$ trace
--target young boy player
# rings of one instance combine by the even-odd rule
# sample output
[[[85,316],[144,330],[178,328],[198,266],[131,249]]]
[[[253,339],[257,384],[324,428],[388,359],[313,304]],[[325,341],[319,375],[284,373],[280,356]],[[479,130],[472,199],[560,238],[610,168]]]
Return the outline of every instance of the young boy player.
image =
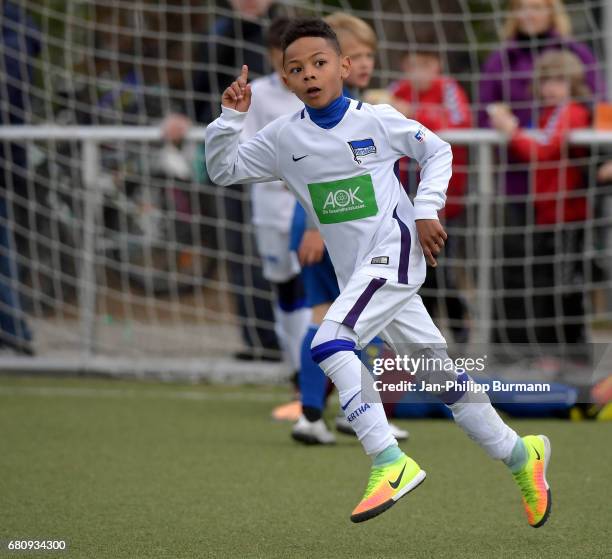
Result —
[[[293,222],[292,243],[297,235],[301,240],[296,247],[303,265],[302,272],[307,304],[312,308],[312,320],[302,344],[300,373],[299,377],[302,408],[302,414],[293,427],[291,435],[294,440],[308,444],[335,444],[335,438],[324,422],[323,415],[328,393],[328,379],[317,363],[312,359],[310,348],[315,335],[327,312],[340,292],[334,268],[316,223],[305,218],[303,208],[297,203]],[[350,59],[350,73],[343,83],[343,92],[345,97],[357,99],[369,84],[373,73],[377,41],[374,31],[364,20],[343,12],[335,12],[324,18],[337,35],[343,55]],[[341,410],[334,420],[338,432],[355,436],[353,429]],[[399,441],[407,439],[408,432],[389,422],[393,436]],[[382,351],[382,342],[376,340],[366,349],[366,353]],[[305,224],[303,232],[296,226],[301,216]]]
[[[240,132],[250,104],[252,88],[247,84],[248,68],[244,65],[240,76],[222,95],[223,114],[207,128],[207,167],[212,180],[222,185],[283,179],[320,228],[338,277],[341,293],[327,313],[313,341],[311,354],[338,389],[342,408],[373,463],[365,493],[350,517],[358,523],[382,513],[424,480],[425,472],[400,450],[391,433],[382,405],[365,397],[362,388],[362,364],[353,351],[380,334],[398,354],[417,352],[446,358],[445,341],[427,313],[417,292],[425,276],[425,260],[433,265],[447,237],[436,215],[443,206],[452,164],[450,146],[415,121],[409,120],[388,105],[373,106],[342,97],[343,80],[350,72],[350,60],[343,56],[336,36],[328,24],[319,19],[295,20],[283,36],[284,82],[306,105],[300,112],[274,120],[247,143],[239,144]],[[544,435],[521,438],[499,418],[486,396],[459,389],[438,395],[449,406],[457,424],[493,458],[505,461],[521,489],[529,524],[537,528],[547,520],[551,499],[544,473],[550,458],[550,443]],[[416,159],[421,166],[420,183],[413,207],[394,173],[395,161],[406,155]],[[470,377],[453,371],[422,372],[420,376],[439,382],[449,379],[466,384]]]

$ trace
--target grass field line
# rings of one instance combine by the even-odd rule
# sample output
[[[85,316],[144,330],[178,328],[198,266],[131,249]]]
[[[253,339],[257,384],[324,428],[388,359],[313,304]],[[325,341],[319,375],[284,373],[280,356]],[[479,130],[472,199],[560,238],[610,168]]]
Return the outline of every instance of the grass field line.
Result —
[[[235,402],[253,401],[266,402],[280,401],[287,398],[284,394],[269,392],[252,392],[240,391],[222,392],[218,391],[210,392],[179,390],[160,390],[113,388],[90,388],[68,387],[38,386],[40,387],[20,386],[7,387],[0,386],[0,396],[28,396],[51,397],[102,398],[147,398],[171,400],[218,401]]]

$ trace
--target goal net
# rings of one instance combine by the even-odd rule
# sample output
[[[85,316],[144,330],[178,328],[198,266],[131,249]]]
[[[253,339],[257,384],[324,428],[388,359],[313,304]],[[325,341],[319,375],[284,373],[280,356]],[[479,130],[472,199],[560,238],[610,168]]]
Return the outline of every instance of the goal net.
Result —
[[[502,345],[560,343],[575,346],[612,339],[612,162],[612,122],[603,103],[612,91],[612,11],[607,0],[566,0],[563,13],[551,14],[547,30],[525,35],[517,19],[541,17],[547,6],[560,6],[562,1],[521,2],[458,0],[287,1],[273,5],[264,1],[226,3],[194,0],[22,0],[2,3],[0,160],[2,175],[0,207],[0,312],[0,367],[141,373],[248,380],[284,377],[288,368],[272,361],[239,363],[237,353],[274,360],[281,356],[273,322],[275,302],[254,243],[249,187],[220,188],[209,183],[204,162],[203,126],[218,114],[220,93],[244,61],[250,64],[252,78],[269,72],[263,31],[274,15],[325,15],[340,9],[367,20],[380,41],[369,98],[388,101],[404,79],[407,64],[427,52],[438,58],[442,75],[453,78],[469,100],[469,124],[453,128],[453,117],[438,131],[456,147],[454,173],[464,181],[450,193],[446,226],[450,241],[437,269],[430,270],[421,295],[448,339],[460,345],[494,342]],[[490,106],[505,102],[525,129],[540,129],[543,112],[532,66],[546,50],[568,50],[579,60],[589,90],[579,93],[590,118],[583,132],[573,130],[558,155],[525,156],[521,159],[491,130]],[[194,126],[178,144],[162,140],[160,124],[170,114],[184,114]],[[406,160],[400,170],[405,189],[414,196],[418,170]],[[241,19],[237,13],[262,7],[260,15]],[[555,128],[554,116],[548,115],[542,135]],[[413,89],[407,105],[423,104]]]

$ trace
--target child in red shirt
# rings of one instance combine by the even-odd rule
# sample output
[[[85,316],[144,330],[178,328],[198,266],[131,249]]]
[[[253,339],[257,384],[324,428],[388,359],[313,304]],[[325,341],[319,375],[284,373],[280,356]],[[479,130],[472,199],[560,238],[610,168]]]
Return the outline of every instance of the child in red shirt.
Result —
[[[533,256],[530,273],[534,288],[533,305],[535,316],[535,342],[562,344],[566,356],[571,343],[572,357],[581,359],[586,339],[582,282],[582,263],[584,240],[580,224],[588,218],[587,202],[583,192],[584,178],[578,159],[586,156],[585,148],[573,148],[566,143],[569,130],[590,126],[590,116],[587,108],[575,100],[588,98],[590,93],[585,83],[583,65],[575,55],[567,51],[548,51],[537,60],[534,69],[535,98],[540,103],[539,132],[534,135],[520,128],[516,119],[506,105],[496,105],[489,108],[492,125],[509,136],[509,149],[520,159],[532,163],[532,196],[535,213],[535,223],[532,246]],[[549,348],[548,352],[553,351],[558,354],[558,348]]]
[[[442,66],[439,53],[425,44],[412,50],[403,57],[402,66],[406,79],[393,83],[390,88],[392,105],[407,117],[418,121],[434,132],[441,130],[456,128],[471,128],[472,120],[468,98],[462,87],[453,79],[442,74]],[[440,266],[439,270],[428,267],[422,295],[423,301],[429,313],[435,318],[443,303],[446,307],[446,312],[455,342],[460,343],[467,341],[468,333],[466,319],[467,305],[459,292],[453,268],[447,264]],[[453,145],[453,174],[448,186],[446,207],[440,214],[440,218],[445,220],[447,229],[459,228],[464,211],[464,198],[467,182],[468,148],[464,146]],[[410,176],[409,167],[403,160],[400,164],[400,175],[403,183],[412,187],[416,177]],[[446,258],[457,257],[456,243],[457,235],[450,234],[445,250]],[[439,291],[444,297],[431,296],[433,291]]]
[[[582,77],[584,70],[581,63],[574,54],[563,51],[550,51],[539,58],[535,66],[536,78],[536,94],[541,103],[539,123],[540,136],[536,137],[519,128],[516,120],[505,105],[494,106],[491,111],[492,125],[510,136],[509,146],[514,155],[524,161],[534,163],[535,177],[534,199],[536,223],[541,225],[585,220],[587,216],[586,200],[582,193],[575,192],[583,187],[583,179],[581,169],[572,162],[572,158],[584,156],[584,149],[570,147],[565,140],[569,130],[590,126],[590,114],[586,107],[572,99],[577,97],[586,98],[589,93]]]

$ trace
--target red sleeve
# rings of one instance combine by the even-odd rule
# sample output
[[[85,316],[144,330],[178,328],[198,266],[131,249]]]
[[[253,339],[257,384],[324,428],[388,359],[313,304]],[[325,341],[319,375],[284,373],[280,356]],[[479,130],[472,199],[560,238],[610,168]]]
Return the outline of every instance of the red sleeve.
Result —
[[[421,107],[415,111],[413,118],[427,128],[433,131],[437,131],[442,129],[447,128],[446,123],[447,120],[444,108],[440,106],[431,106]]]
[[[463,88],[454,80],[449,79],[444,82],[444,106],[446,111],[447,119],[446,128],[470,128],[472,120],[469,101],[467,95]]]
[[[468,180],[467,168],[469,159],[467,146],[452,146],[453,158],[453,173],[447,191],[448,200],[445,212],[446,218],[452,218],[463,212],[464,206],[464,198]],[[447,79],[444,84],[444,104],[446,120],[445,128],[469,128],[472,124],[472,118],[468,96],[455,80]]]
[[[441,96],[434,102],[428,102],[424,101],[416,105],[416,109],[412,118],[433,131],[452,128],[467,128],[471,126],[472,121],[469,101],[466,93],[455,80],[443,77],[441,81]],[[410,103],[414,103],[409,83],[400,81],[393,84],[389,88],[391,93],[396,97]]]
[[[391,84],[388,88],[389,92],[394,96],[400,99],[408,102],[412,102],[410,85],[404,81],[396,81]]]
[[[455,80],[444,78],[442,84],[442,92],[441,103],[436,105],[428,104],[424,104],[415,114],[415,119],[423,124],[428,128],[434,131],[445,129],[460,128],[469,128],[472,121],[469,102],[467,95]]]
[[[559,117],[553,130],[544,139],[537,139],[530,136],[521,129],[517,129],[510,141],[509,146],[513,153],[521,159],[525,161],[552,161],[560,159],[563,155],[563,149],[565,145],[567,133],[572,129],[585,127],[589,125],[589,119],[588,112],[584,107],[577,105],[569,105]]]
[[[453,218],[463,212],[465,200],[464,200],[467,184],[468,175],[467,171],[468,161],[468,152],[466,146],[452,146],[453,160],[453,170],[451,178],[448,185],[447,193],[447,202],[441,214],[447,218]]]

